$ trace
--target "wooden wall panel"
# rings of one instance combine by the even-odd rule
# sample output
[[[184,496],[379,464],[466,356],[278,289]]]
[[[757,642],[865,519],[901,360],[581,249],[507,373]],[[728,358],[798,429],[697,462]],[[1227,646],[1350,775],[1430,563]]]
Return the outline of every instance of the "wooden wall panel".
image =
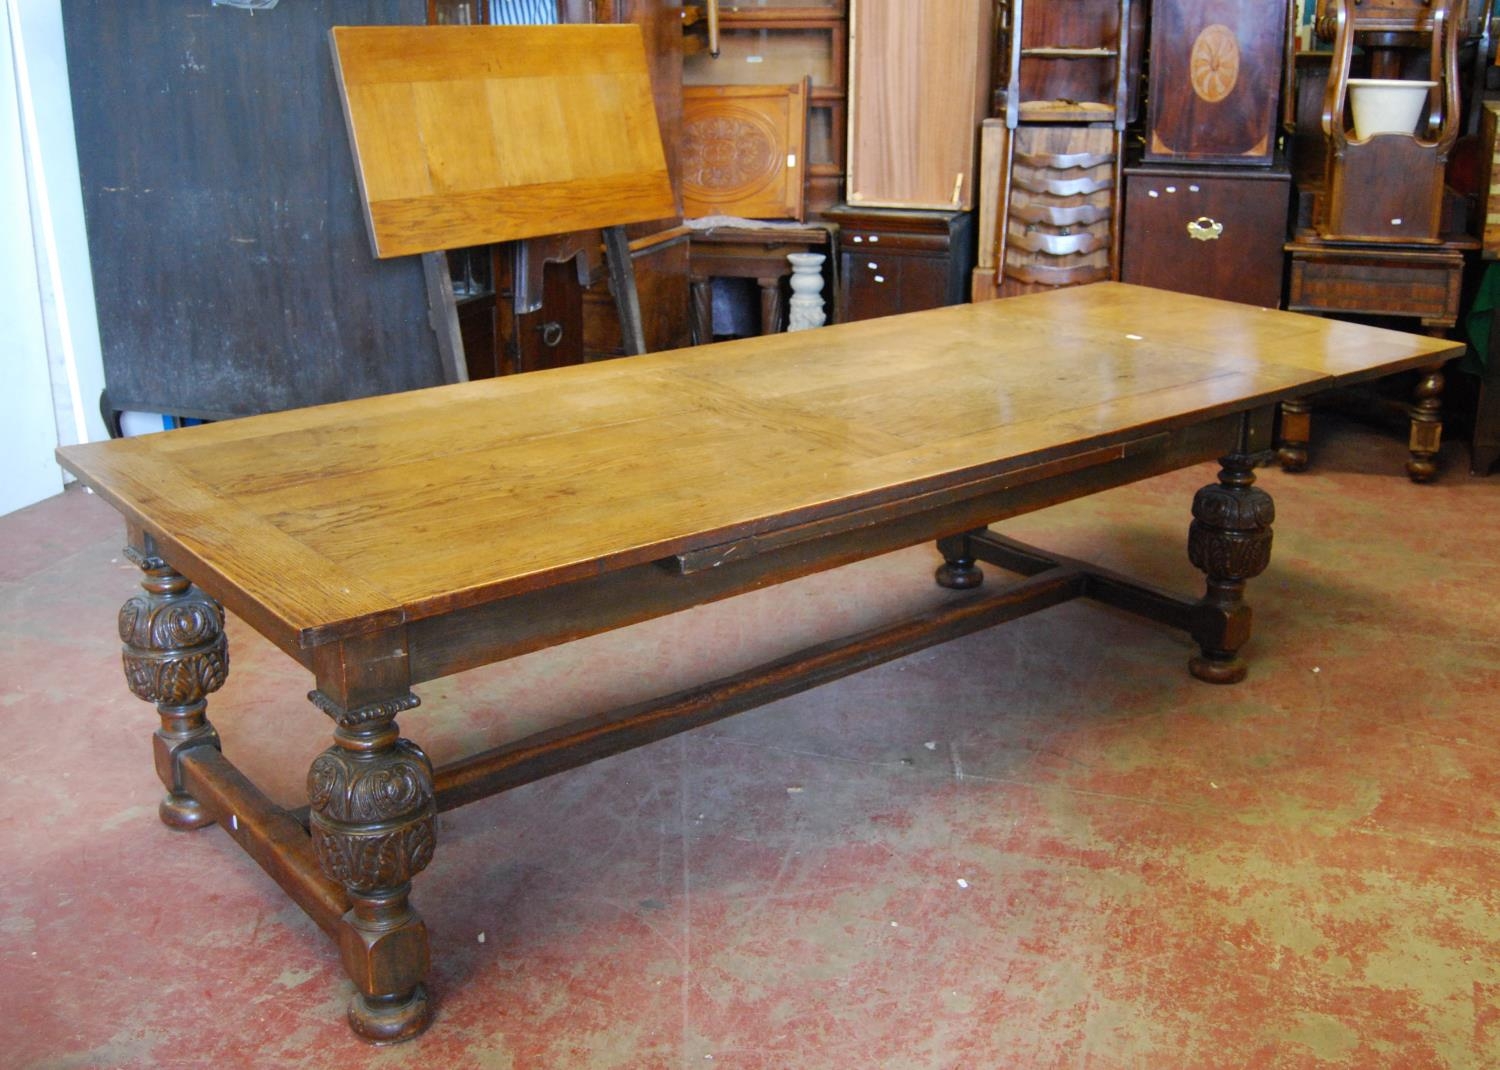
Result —
[[[426,16],[424,0],[295,0],[255,14],[198,0],[64,0],[62,11],[84,204],[108,394],[115,408],[212,418],[243,415],[434,385],[443,381],[419,259],[379,263],[371,257],[328,48],[327,31],[333,24],[420,23]]]
[[[989,112],[993,34],[993,0],[946,0],[942,3],[914,3],[909,0],[854,0],[851,10],[848,177],[847,199],[851,205],[967,210],[973,207],[979,123]]]

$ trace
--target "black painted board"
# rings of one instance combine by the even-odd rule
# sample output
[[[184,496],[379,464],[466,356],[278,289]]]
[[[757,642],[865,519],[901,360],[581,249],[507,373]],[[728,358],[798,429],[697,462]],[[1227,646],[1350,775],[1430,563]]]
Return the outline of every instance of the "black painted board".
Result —
[[[377,262],[370,252],[327,36],[332,25],[425,23],[425,0],[284,0],[272,10],[254,12],[193,0],[64,0],[62,8],[86,219],[109,402],[114,408],[220,419],[422,387],[444,381],[419,257]]]

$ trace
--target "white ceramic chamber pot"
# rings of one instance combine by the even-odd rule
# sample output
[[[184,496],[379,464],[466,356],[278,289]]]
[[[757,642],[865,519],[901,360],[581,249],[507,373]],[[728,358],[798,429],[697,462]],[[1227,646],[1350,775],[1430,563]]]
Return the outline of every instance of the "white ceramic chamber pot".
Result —
[[[1416,127],[1429,91],[1438,84],[1433,81],[1351,78],[1347,82],[1356,140],[1362,141],[1379,134],[1395,133],[1411,135],[1416,133]]]

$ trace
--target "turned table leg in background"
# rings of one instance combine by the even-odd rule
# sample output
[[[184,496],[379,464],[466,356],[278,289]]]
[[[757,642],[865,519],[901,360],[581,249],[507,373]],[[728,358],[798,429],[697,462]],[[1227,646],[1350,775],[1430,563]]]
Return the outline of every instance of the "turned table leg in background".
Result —
[[[934,575],[939,586],[963,592],[985,584],[982,562],[1027,579],[1004,583],[992,596],[1011,596],[1016,617],[1081,596],[1187,632],[1200,649],[1189,661],[1189,672],[1202,681],[1218,684],[1237,683],[1247,674],[1239,652],[1250,637],[1252,614],[1243,597],[1248,580],[1264,572],[1270,561],[1274,507],[1270,494],[1255,486],[1254,466],[1268,456],[1272,429],[1271,410],[1236,416],[1235,447],[1221,459],[1217,482],[1200,489],[1194,497],[1187,553],[1194,566],[1206,574],[1206,592],[1200,599],[1187,598],[1096,565],[1030,546],[983,527],[938,539],[937,548],[944,560]]]
[[[1414,391],[1414,401],[1410,408],[1410,456],[1406,466],[1409,477],[1416,483],[1431,482],[1438,473],[1437,456],[1441,445],[1442,425],[1442,397],[1445,381],[1441,364],[1425,370]]]
[[[694,345],[704,345],[713,342],[713,317],[712,312],[713,286],[711,278],[695,275],[690,277],[690,290],[691,308],[690,312],[691,340]]]
[[[371,687],[360,678],[365,664],[405,667],[404,640],[384,634],[335,644],[336,650],[319,656],[318,689],[308,697],[335,721],[334,744],[313,761],[308,778],[312,845],[324,875],[344,886],[351,904],[338,939],[344,967],[358,990],[349,1009],[349,1024],[359,1036],[378,1043],[401,1041],[423,1031],[431,1019],[423,981],[429,965],[428,935],[423,920],[409,902],[411,879],[431,862],[435,845],[435,799],[431,764],[419,746],[401,737],[394,716],[419,704],[404,681],[394,687]]]
[[[695,344],[706,344],[713,341],[713,287],[711,278],[695,276],[690,279],[692,339]],[[785,305],[781,292],[781,276],[776,276],[758,277],[760,328],[762,335],[781,332]]]
[[[970,590],[984,583],[980,560],[1029,578],[1001,589],[1016,592],[1017,616],[1077,597],[1086,597],[1188,632],[1201,650],[1189,660],[1189,671],[1201,681],[1228,685],[1243,680],[1247,668],[1238,653],[1250,637],[1252,614],[1243,597],[1247,581],[1265,570],[1270,560],[1274,506],[1269,494],[1253,485],[1257,455],[1245,450],[1222,458],[1218,482],[1201,489],[1195,497],[1188,542],[1189,560],[1207,575],[1206,595],[1194,601],[1100,567],[1051,553],[982,528],[937,541],[945,561],[935,572],[938,585],[956,590]],[[1021,594],[1025,586],[1050,577],[1057,589],[1034,599]]]
[[[145,594],[134,596],[123,605],[118,620],[124,668],[129,687],[138,698],[155,703],[162,723],[154,735],[155,766],[167,792],[159,807],[159,816],[170,828],[185,830],[200,828],[215,821],[198,800],[185,791],[179,757],[195,747],[219,747],[219,737],[206,717],[206,696],[221,687],[227,678],[228,655],[222,607],[171,567],[158,553],[151,537],[136,529],[131,529],[125,553],[145,574],[141,584]]]
[[[1311,435],[1311,404],[1307,398],[1284,400],[1280,405],[1280,423],[1278,441],[1277,460],[1283,470],[1289,472],[1300,472],[1306,470],[1308,463],[1308,451]]]
[[[781,290],[781,275],[761,277],[756,279],[760,293],[760,308],[761,334],[766,335],[778,333],[782,330],[784,302]]]
[[[1338,317],[1361,316],[1402,319],[1411,325],[1402,330],[1420,330],[1432,338],[1446,338],[1458,322],[1466,258],[1480,247],[1477,239],[1445,233],[1434,243],[1400,243],[1326,239],[1306,228],[1298,229],[1284,249],[1290,256],[1286,308],[1290,311]],[[1410,456],[1405,468],[1413,482],[1428,482],[1437,476],[1436,458],[1441,437],[1441,367],[1426,369],[1410,408]],[[1292,434],[1284,433],[1279,459],[1287,471],[1297,471],[1306,465],[1305,441],[1296,441],[1304,430],[1293,421]]]
[[[1200,614],[1190,633],[1200,646],[1200,654],[1190,659],[1189,668],[1195,677],[1210,683],[1236,683],[1245,677],[1246,668],[1237,653],[1250,636],[1251,610],[1243,601],[1246,582],[1266,569],[1270,559],[1274,505],[1268,492],[1254,486],[1254,456],[1245,451],[1222,457],[1218,481],[1199,490],[1194,499],[1188,545],[1189,559],[1207,578],[1207,590],[1199,605]]]

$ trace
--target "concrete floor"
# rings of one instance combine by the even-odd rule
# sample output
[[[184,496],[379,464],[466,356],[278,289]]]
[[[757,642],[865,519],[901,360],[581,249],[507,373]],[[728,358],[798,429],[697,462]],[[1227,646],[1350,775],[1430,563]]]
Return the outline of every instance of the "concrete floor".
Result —
[[[1250,589],[1257,616],[1248,681],[1218,689],[1187,677],[1185,637],[1088,604],[1071,604],[441,817],[438,858],[415,887],[433,936],[436,1023],[419,1041],[386,1050],[361,1046],[342,1023],[348,988],[332,945],[219,830],[174,834],[158,823],[148,738],[156,718],[122,683],[113,615],[137,582],[110,508],[76,491],[0,520],[0,672],[6,741],[0,776],[0,1067],[1085,1068],[1089,1069],[1500,1067],[1500,477],[1470,479],[1462,446],[1447,446],[1441,482],[1418,488],[1403,478],[1400,440],[1331,419],[1322,420],[1309,474],[1261,474],[1279,507],[1273,565]],[[523,726],[655,694],[776,654],[818,633],[857,629],[934,593],[927,547],[417,689],[425,704],[400,722],[439,762]],[[1020,519],[1006,532],[1187,591],[1200,587],[1184,551],[1189,498],[1215,471],[1208,465]],[[293,804],[329,725],[305,700],[306,674],[234,621],[230,683],[209,704],[227,753],[277,797]]]

